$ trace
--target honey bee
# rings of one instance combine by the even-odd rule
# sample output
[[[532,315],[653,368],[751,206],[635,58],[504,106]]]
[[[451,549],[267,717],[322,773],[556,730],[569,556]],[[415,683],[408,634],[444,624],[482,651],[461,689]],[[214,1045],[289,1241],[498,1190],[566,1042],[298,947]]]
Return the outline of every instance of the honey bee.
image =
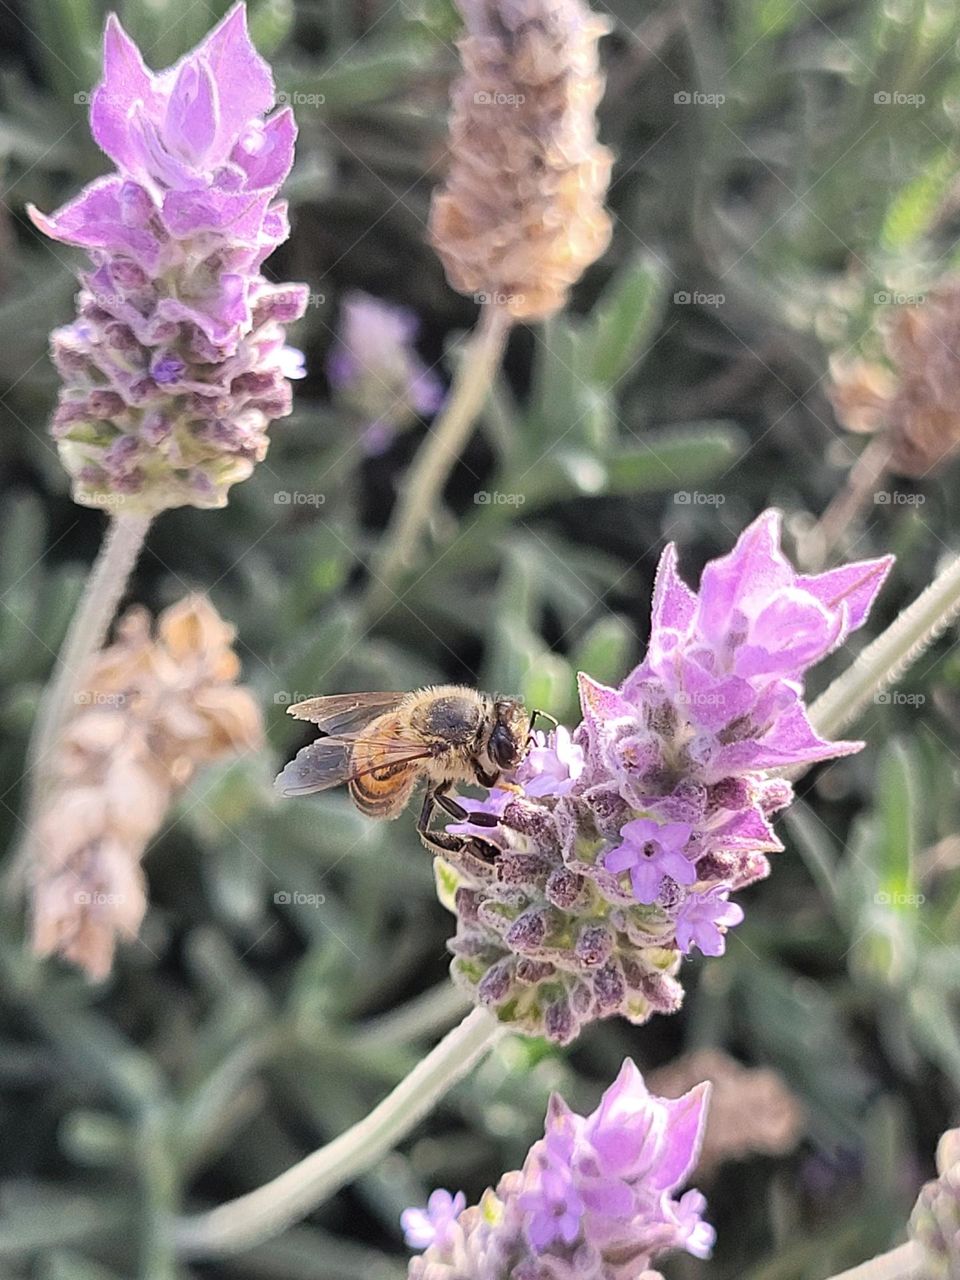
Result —
[[[361,812],[376,819],[395,819],[405,810],[419,782],[427,785],[416,829],[428,850],[441,856],[471,853],[489,862],[497,851],[491,843],[430,829],[430,821],[437,806],[458,822],[469,821],[477,826],[496,827],[496,816],[470,812],[447,792],[457,783],[476,783],[488,789],[498,784],[502,772],[517,768],[529,748],[537,712],[528,715],[520,698],[486,694],[462,685],[443,685],[411,692],[355,693],[311,698],[288,707],[288,714],[315,724],[322,735],[299,752],[280,773],[275,784],[283,796],[306,795],[346,783],[352,801]]]

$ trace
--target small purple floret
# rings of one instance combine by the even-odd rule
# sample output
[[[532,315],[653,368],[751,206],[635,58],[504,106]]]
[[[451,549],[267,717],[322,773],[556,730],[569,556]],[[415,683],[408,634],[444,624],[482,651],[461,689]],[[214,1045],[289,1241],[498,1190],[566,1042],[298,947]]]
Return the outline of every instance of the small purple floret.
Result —
[[[431,1192],[426,1208],[413,1207],[406,1209],[401,1215],[401,1224],[407,1246],[413,1249],[423,1250],[434,1244],[442,1248],[450,1236],[457,1217],[466,1208],[466,1198],[464,1192],[457,1192],[455,1196],[442,1188]]]

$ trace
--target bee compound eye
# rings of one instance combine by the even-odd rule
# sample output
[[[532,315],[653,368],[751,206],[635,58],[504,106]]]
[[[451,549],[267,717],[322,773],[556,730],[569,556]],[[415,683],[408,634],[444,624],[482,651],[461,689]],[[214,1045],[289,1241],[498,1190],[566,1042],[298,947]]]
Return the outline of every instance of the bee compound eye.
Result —
[[[491,735],[489,747],[490,755],[499,768],[506,769],[513,767],[518,763],[519,757],[517,746],[512,734],[502,726],[498,726]]]

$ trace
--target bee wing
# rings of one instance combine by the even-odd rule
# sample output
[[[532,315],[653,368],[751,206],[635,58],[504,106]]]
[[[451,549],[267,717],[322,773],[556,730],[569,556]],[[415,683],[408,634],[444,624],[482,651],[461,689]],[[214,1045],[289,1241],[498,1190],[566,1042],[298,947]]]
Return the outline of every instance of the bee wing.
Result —
[[[293,760],[289,762],[277,777],[275,787],[284,796],[304,795],[332,788],[364,776],[389,765],[410,764],[431,757],[434,753],[421,743],[398,735],[392,739],[378,740],[364,739],[365,746],[376,748],[376,760],[360,769],[354,768],[353,751],[356,744],[353,738],[334,736],[322,737],[302,749]]]
[[[322,732],[328,735],[344,735],[357,732],[380,715],[396,707],[407,694],[400,692],[360,692],[310,698],[287,708],[287,713],[298,719],[314,722]]]

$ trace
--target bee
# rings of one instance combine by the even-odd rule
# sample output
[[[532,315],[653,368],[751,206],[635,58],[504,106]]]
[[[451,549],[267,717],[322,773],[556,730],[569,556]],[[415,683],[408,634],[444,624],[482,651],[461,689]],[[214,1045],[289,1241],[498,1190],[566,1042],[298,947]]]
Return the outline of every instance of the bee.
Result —
[[[356,693],[311,698],[288,707],[288,714],[315,724],[322,735],[299,752],[280,773],[275,784],[283,796],[305,795],[346,784],[353,803],[364,814],[377,819],[396,819],[406,808],[419,783],[427,784],[416,828],[427,849],[441,856],[473,853],[489,863],[498,851],[491,843],[430,829],[430,821],[437,807],[456,820],[493,828],[499,821],[493,814],[472,813],[447,793],[458,783],[476,783],[488,789],[498,784],[502,773],[518,767],[532,741],[532,726],[539,712],[528,715],[520,698],[483,693],[463,685],[443,685],[410,692]]]

